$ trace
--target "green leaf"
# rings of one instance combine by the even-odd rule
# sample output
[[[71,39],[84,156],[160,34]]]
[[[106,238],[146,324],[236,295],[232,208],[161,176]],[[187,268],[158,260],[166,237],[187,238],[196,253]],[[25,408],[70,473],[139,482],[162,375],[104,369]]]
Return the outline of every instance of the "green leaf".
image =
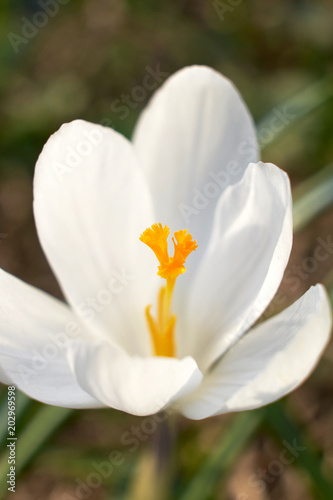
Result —
[[[16,449],[16,480],[19,474],[32,458],[51,436],[62,423],[69,417],[74,410],[43,405],[24,429],[21,434],[17,434]],[[0,476],[5,478],[9,468],[7,460],[9,455],[5,451],[5,456],[2,457],[0,463]],[[0,485],[0,498],[7,489],[6,481],[2,481]]]
[[[264,407],[266,415],[266,421],[268,425],[273,431],[276,436],[286,447],[291,446],[294,450],[295,464],[307,472],[308,477],[316,494],[315,498],[319,500],[331,500],[333,497],[333,485],[323,475],[321,470],[319,457],[317,456],[307,438],[287,414],[280,402]]]
[[[321,213],[333,204],[333,164],[326,167],[300,184],[293,192],[294,202],[293,210],[294,226],[294,231],[299,231]]]
[[[0,429],[0,442],[6,439],[8,435],[7,421],[8,409],[8,395],[7,386],[1,395],[0,412],[0,422],[2,423]],[[29,397],[19,391],[16,390],[15,405],[15,417],[16,425],[20,422],[21,418],[25,413],[28,408],[33,402]]]
[[[224,431],[220,441],[198,473],[195,476],[186,489],[184,493],[180,496],[180,500],[204,500],[209,498],[221,480],[222,475],[231,467],[249,441],[255,431],[262,422],[263,414],[260,409],[256,411],[242,412],[235,416],[229,429]]]
[[[296,125],[308,115],[317,110],[333,97],[333,84],[331,74],[314,83],[272,110],[258,123],[257,127],[258,133],[258,137],[266,137],[261,146],[263,150],[282,136],[292,127]],[[279,121],[278,126],[275,125],[277,118]],[[281,114],[282,118],[278,119]],[[287,113],[283,112],[287,109]]]

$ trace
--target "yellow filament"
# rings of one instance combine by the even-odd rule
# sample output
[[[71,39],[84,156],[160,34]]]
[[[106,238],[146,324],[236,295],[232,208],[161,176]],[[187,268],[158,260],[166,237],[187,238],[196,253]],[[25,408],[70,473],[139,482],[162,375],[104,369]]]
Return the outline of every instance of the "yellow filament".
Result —
[[[194,241],[190,233],[186,230],[177,231],[172,239],[174,246],[174,256],[169,258],[167,237],[168,238],[170,232],[168,226],[163,226],[160,224],[153,224],[150,228],[146,229],[140,237],[140,240],[152,249],[160,263],[157,274],[166,280],[166,285],[161,287],[158,297],[157,314],[157,320],[153,318],[150,311],[152,306],[148,305],[145,311],[146,317],[152,340],[154,352],[156,356],[161,356],[174,357],[176,353],[175,338],[175,332],[176,316],[171,313],[172,296],[176,280],[178,276],[186,271],[184,264],[189,254],[197,248],[196,241]]]

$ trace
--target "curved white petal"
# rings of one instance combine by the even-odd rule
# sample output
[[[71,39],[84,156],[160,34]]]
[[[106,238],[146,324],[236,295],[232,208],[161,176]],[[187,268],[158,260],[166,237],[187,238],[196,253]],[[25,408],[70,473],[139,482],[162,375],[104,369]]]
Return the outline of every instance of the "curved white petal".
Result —
[[[131,143],[112,129],[78,120],[64,125],[48,140],[37,162],[34,184],[34,208],[38,234],[45,252],[67,299],[77,313],[98,335],[115,340],[130,352],[150,354],[150,345],[144,318],[144,310],[151,299],[156,264],[153,256],[139,240],[140,234],[154,222],[153,211],[149,191],[138,165]]]
[[[153,194],[156,210],[157,221],[170,226],[172,234],[176,230],[187,228],[198,242],[199,248],[191,257],[188,264],[188,272],[182,278],[183,284],[191,279],[190,269],[198,262],[207,245],[212,225],[214,211],[220,195],[226,187],[238,181],[250,161],[258,161],[258,149],[255,130],[252,119],[239,93],[228,79],[210,68],[202,66],[194,66],[180,70],[167,80],[155,94],[140,117],[135,130],[133,141]]]
[[[85,342],[77,342],[76,352],[72,358],[73,368],[76,374],[78,381],[85,390],[108,406],[132,414],[140,416],[154,414],[197,388],[202,380],[202,375],[193,359],[189,357],[180,360],[175,358],[155,357],[144,358],[136,356],[128,356],[122,349],[104,342],[91,343]]]
[[[211,372],[205,376],[200,387],[183,406],[182,413],[191,419],[201,419],[216,414],[257,408],[275,401],[290,392],[303,382],[317,363],[329,339],[332,322],[329,300],[325,290],[320,284],[312,287],[298,300],[283,312],[259,325],[249,332],[230,349]]]
[[[69,308],[63,303],[43,292],[0,270],[0,366],[1,382],[14,385],[31,397],[48,404],[72,408],[80,408],[99,407],[104,405],[79,386],[66,358],[72,340],[81,337],[87,337]]]
[[[292,199],[288,176],[275,165],[261,163],[249,165],[241,181],[224,192],[217,207],[212,235],[207,252],[203,258],[191,288],[183,324],[179,336],[180,355],[190,354],[197,360],[200,368],[204,371],[259,318],[274,296],[282,279],[289,257],[292,244]]]

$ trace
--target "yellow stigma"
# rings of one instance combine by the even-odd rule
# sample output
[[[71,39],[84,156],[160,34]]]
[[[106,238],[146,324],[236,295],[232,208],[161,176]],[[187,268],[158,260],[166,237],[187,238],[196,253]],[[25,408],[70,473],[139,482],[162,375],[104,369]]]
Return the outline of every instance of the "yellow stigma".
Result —
[[[175,283],[178,276],[186,271],[184,264],[189,254],[197,248],[196,243],[186,229],[175,232],[172,239],[174,246],[174,253],[173,257],[169,257],[167,240],[170,232],[168,226],[159,223],[153,225],[145,230],[139,239],[153,250],[160,264],[158,267],[158,275],[166,280],[166,285],[161,287],[158,297],[157,315],[157,319],[153,318],[150,312],[152,306],[148,305],[145,312],[148,325],[151,334],[155,356],[161,356],[174,357],[176,352],[174,330],[175,330],[176,316],[171,313],[171,308],[172,296]]]

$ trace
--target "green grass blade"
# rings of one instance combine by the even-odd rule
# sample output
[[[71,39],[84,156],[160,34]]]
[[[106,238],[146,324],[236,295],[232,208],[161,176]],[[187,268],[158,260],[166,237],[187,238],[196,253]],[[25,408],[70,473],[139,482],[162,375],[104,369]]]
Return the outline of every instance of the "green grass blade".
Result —
[[[325,210],[333,204],[333,165],[329,165],[309,178],[298,186],[293,192],[294,198],[293,214],[294,222],[294,231],[299,231]]]
[[[333,97],[333,84],[331,74],[329,77],[325,77],[306,88],[280,105],[276,107],[260,120],[257,126],[258,134],[259,138],[265,136],[265,141],[261,144],[262,150],[274,142],[287,132],[292,127],[293,127],[307,116],[324,105],[327,101]],[[272,127],[272,123],[275,123],[278,109],[286,109],[290,117],[285,120],[280,120],[279,127]],[[269,131],[269,137],[262,132]]]
[[[235,461],[261,423],[263,416],[262,411],[253,411],[249,412],[241,412],[235,416],[229,429],[223,432],[221,440],[200,470],[195,476],[181,496],[179,500],[204,500],[210,497],[212,493],[221,480],[221,476],[228,470]]]
[[[328,286],[328,292],[332,307],[333,305],[333,272],[332,274],[331,281]]]
[[[21,433],[16,435],[17,439],[16,446],[16,480],[19,474],[46,441],[67,418],[69,417],[73,410],[45,405],[41,407]],[[0,478],[5,478],[8,471],[7,455],[5,451],[5,456],[2,457],[0,463]],[[7,489],[6,479],[2,480],[0,486],[0,499]]]
[[[320,465],[320,461],[303,433],[287,414],[284,409],[281,403],[276,404],[265,407],[266,418],[265,419],[268,425],[273,431],[277,438],[283,442],[287,442],[292,446],[297,445],[296,452],[297,454],[295,464],[307,472],[310,481],[313,489],[316,494],[315,498],[319,500],[331,500],[333,497],[333,485],[323,476]],[[303,450],[299,448],[304,448]]]
[[[20,423],[21,418],[33,402],[30,398],[21,392],[16,390],[15,407],[15,415],[16,425]],[[1,399],[0,410],[0,420],[1,424],[0,431],[0,443],[4,441],[7,437],[8,432],[7,425],[8,405],[7,390],[7,386]]]

